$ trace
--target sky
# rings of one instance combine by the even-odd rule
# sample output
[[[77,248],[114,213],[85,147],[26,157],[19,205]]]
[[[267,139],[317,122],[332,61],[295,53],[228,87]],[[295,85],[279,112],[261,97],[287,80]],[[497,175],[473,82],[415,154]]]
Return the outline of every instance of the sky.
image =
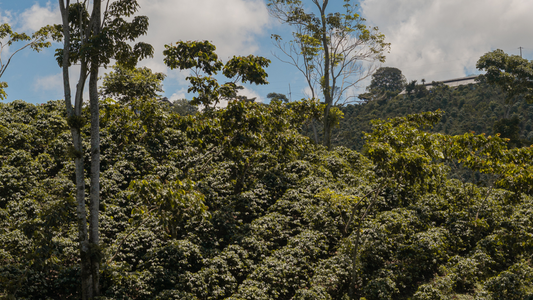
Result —
[[[523,57],[531,60],[533,56],[533,17],[533,0],[358,0],[359,12],[369,25],[378,27],[392,46],[382,66],[395,67],[401,70],[408,80],[419,80],[424,79],[428,82],[456,78],[479,73],[474,66],[481,55],[499,48],[510,54],[519,54],[521,46]],[[297,69],[278,60],[273,54],[282,54],[272,43],[271,34],[278,34],[290,38],[290,27],[282,24],[269,15],[265,0],[138,0],[141,7],[138,14],[148,16],[150,23],[148,34],[140,39],[153,45],[155,50],[154,58],[140,61],[139,66],[146,66],[155,71],[167,74],[164,84],[164,95],[171,100],[186,98],[191,99],[193,95],[187,93],[188,83],[185,79],[188,73],[168,69],[163,62],[164,45],[183,40],[208,40],[216,45],[219,57],[225,61],[236,55],[256,55],[266,57],[272,61],[267,69],[269,85],[246,85],[242,93],[249,97],[256,97],[258,101],[268,102],[267,94],[271,92],[287,94],[293,100],[309,97],[306,82]],[[0,80],[9,83],[7,102],[19,99],[32,103],[44,103],[50,100],[64,99],[61,70],[54,59],[54,50],[63,46],[56,43],[39,53],[26,49],[16,54]],[[44,25],[61,23],[57,1],[37,0],[0,0],[0,23],[9,23],[15,31],[31,33]],[[20,45],[2,48],[1,56],[3,64]],[[342,8],[343,0],[331,0],[331,13]],[[361,83],[356,94],[364,91],[367,81]],[[76,72],[70,75],[74,86]],[[102,69],[102,75],[111,69]]]

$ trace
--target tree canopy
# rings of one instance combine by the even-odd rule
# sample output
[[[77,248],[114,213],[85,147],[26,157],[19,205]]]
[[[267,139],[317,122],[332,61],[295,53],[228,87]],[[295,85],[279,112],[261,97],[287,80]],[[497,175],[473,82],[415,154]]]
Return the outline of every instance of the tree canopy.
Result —
[[[367,101],[379,99],[386,99],[391,98],[397,95],[404,90],[407,84],[406,78],[402,74],[401,70],[391,67],[380,67],[372,74],[371,81],[370,85],[366,87],[367,93],[359,95],[358,97],[363,100]]]
[[[533,123],[522,126],[519,116],[533,114],[533,106],[527,105],[527,86],[503,91],[486,81],[454,88],[436,84],[431,91],[413,81],[408,94],[392,96],[386,101],[372,99],[362,105],[339,107],[315,98],[289,102],[282,94],[273,93],[269,104],[257,103],[237,94],[242,82],[266,84],[268,59],[251,55],[234,57],[223,63],[215,53],[215,46],[207,41],[189,41],[166,45],[165,64],[171,68],[191,71],[189,92],[195,93],[193,100],[170,103],[158,97],[164,75],[134,66],[137,60],[152,53],[151,45],[129,43],[147,31],[147,17],[133,16],[139,6],[135,0],[117,0],[102,10],[101,1],[94,1],[90,15],[88,4],[61,0],[63,49],[55,51],[63,70],[65,99],[35,105],[19,100],[0,105],[0,299],[199,299],[220,300],[319,299],[324,300],[533,299],[533,147],[510,146],[522,138],[521,129],[533,137]],[[327,54],[321,89],[325,94],[337,90],[330,67],[343,59],[329,52],[327,33],[339,34],[345,21],[362,21],[357,15],[324,14],[328,1],[312,1],[321,12],[320,17],[305,12],[302,1],[270,0],[271,8],[315,35],[294,35],[306,41],[316,38],[314,48]],[[333,136],[352,122],[370,121],[362,134],[359,151],[347,147],[317,144],[304,134],[311,120],[324,120],[324,136]],[[397,68],[379,71],[370,91],[398,92],[390,82],[402,81]],[[113,59],[119,61],[97,92],[98,68]],[[69,71],[72,64],[80,64],[81,71],[72,106]],[[517,90],[510,110],[496,100]],[[489,125],[505,108],[512,117]],[[89,82],[89,103],[84,104],[82,97],[87,78]],[[220,85],[214,76],[219,72],[232,81]],[[358,29],[371,36],[373,31],[362,25]],[[379,33],[373,41],[386,47]],[[324,23],[339,30],[325,31]],[[344,140],[354,144],[349,131]],[[351,12],[350,0],[345,0],[347,12]],[[509,84],[517,86],[517,74]],[[378,60],[383,48],[375,49]],[[228,106],[216,107],[224,99]]]
[[[175,44],[165,45],[164,58],[165,63],[170,69],[191,70],[194,76],[188,76],[186,79],[190,81],[189,93],[198,93],[192,99],[191,104],[196,105],[202,105],[207,108],[215,108],[218,103],[223,100],[230,100],[239,98],[238,90],[243,88],[238,84],[242,83],[267,84],[267,74],[264,68],[268,67],[270,60],[265,58],[251,55],[245,56],[235,56],[224,64],[215,52],[216,46],[207,41],[180,41]],[[221,71],[231,81],[220,85],[217,80],[211,77]],[[203,72],[208,76],[202,75]]]
[[[312,98],[321,96],[326,105],[323,115],[323,145],[331,147],[331,130],[335,125],[335,121],[339,116],[330,111],[334,105],[340,105],[357,96],[348,94],[358,83],[372,74],[376,67],[368,67],[362,62],[384,62],[385,58],[384,53],[389,50],[391,44],[385,43],[385,36],[375,27],[365,25],[366,20],[356,13],[356,5],[349,0],[344,0],[343,12],[331,11],[330,1],[311,0],[309,4],[303,1],[268,0],[269,12],[280,21],[293,27],[293,40],[284,44],[280,35],[272,35],[275,44],[285,56],[277,56],[281,60],[295,66],[304,76],[311,91]]]
[[[501,88],[506,95],[505,100],[508,109],[505,111],[504,118],[509,118],[509,111],[520,95],[524,96],[528,102],[533,102],[533,63],[517,55],[508,55],[501,50],[497,49],[480,57],[476,65],[477,68],[487,72],[481,78],[485,79],[488,83],[493,84]]]
[[[367,150],[361,153],[342,147],[329,151],[297,133],[310,114],[320,113],[322,107],[313,101],[263,104],[233,100],[225,109],[183,117],[173,113],[159,101],[133,100],[131,108],[104,100],[101,107],[102,152],[101,235],[102,243],[101,296],[108,298],[153,299],[309,299],[344,299],[349,292],[351,281],[355,280],[354,299],[410,299],[483,297],[489,299],[526,299],[532,295],[532,266],[528,259],[533,243],[531,148],[507,149],[504,139],[469,133],[455,136],[424,131],[445,114],[436,112],[376,121],[367,137]],[[75,191],[72,175],[74,165],[68,157],[70,134],[62,101],[37,106],[17,101],[0,105],[0,155],[6,158],[0,162],[0,242],[0,282],[2,295],[20,298],[80,298]],[[449,159],[494,177],[486,186],[450,179]],[[82,126],[83,141],[89,142],[90,124]],[[89,148],[82,155],[90,157]]]
[[[102,97],[110,97],[120,102],[127,103],[135,99],[143,97],[150,98],[154,98],[158,96],[158,93],[163,92],[162,83],[166,75],[158,72],[154,73],[149,68],[145,67],[128,68],[121,65],[115,65],[110,73],[105,74],[102,86],[99,92]]]

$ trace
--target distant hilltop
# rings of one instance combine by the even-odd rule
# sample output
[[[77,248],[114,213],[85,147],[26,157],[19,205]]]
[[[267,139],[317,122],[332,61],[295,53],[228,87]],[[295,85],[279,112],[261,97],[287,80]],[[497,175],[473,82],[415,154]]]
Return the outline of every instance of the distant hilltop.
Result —
[[[474,76],[469,76],[460,78],[452,79],[441,81],[436,81],[429,83],[425,83],[426,88],[430,89],[433,87],[433,83],[437,83],[441,84],[441,83],[450,87],[456,87],[461,85],[465,85],[473,83],[478,83],[474,80],[479,76],[477,75],[472,75]]]
[[[474,80],[480,75],[474,75],[470,76],[458,78],[440,81],[433,81],[429,83],[426,83],[420,84],[426,87],[428,89],[432,89],[434,86],[434,84],[443,84],[450,87],[456,87],[458,86],[478,83]],[[406,89],[404,89],[400,94],[402,95],[407,93]]]

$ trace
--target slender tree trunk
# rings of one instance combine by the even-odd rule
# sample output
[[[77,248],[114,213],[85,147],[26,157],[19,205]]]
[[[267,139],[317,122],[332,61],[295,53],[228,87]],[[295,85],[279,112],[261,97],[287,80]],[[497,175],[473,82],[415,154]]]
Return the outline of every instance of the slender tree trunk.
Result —
[[[99,238],[99,208],[100,188],[99,184],[100,166],[100,150],[99,127],[99,106],[97,88],[98,73],[97,70],[95,75],[92,71],[89,82],[91,121],[91,153],[90,196],[89,242],[91,246],[91,273],[94,296],[99,296],[99,269],[100,261]]]
[[[327,22],[325,12],[326,8],[328,4],[328,0],[324,0],[321,7],[319,7],[321,13],[322,37],[322,43],[324,50],[324,83],[323,90],[325,102],[326,106],[324,112],[324,144],[328,149],[331,149],[331,129],[332,125],[330,119],[329,114],[332,104],[332,97],[330,89],[330,60],[329,45],[327,37]]]
[[[311,118],[311,126],[313,131],[315,144],[318,144],[319,140],[318,141],[318,137],[315,121],[314,117],[312,120]]]
[[[358,254],[359,242],[360,238],[361,224],[362,220],[361,219],[359,225],[357,228],[356,236],[354,244],[352,251],[352,274],[351,283],[349,289],[349,298],[351,299],[355,299],[355,291],[357,275],[357,262]]]
[[[91,63],[89,85],[89,94],[91,118],[91,146],[90,203],[89,209],[90,213],[89,222],[89,243],[91,247],[91,256],[90,260],[91,266],[92,294],[91,298],[99,296],[99,271],[101,252],[100,254],[99,235],[99,213],[100,191],[99,179],[100,177],[100,153],[99,122],[99,107],[98,86],[97,88],[99,66],[98,57],[91,57]],[[91,19],[92,35],[99,35],[101,32],[101,0],[95,0],[93,4],[93,10]]]
[[[84,160],[84,150],[82,142],[81,129],[83,125],[82,120],[83,91],[84,89],[87,69],[86,62],[82,62],[80,73],[80,77],[76,89],[74,114],[73,115],[75,121],[71,125],[71,130],[73,141],[75,159],[77,212],[79,238],[81,269],[82,299],[91,299],[91,292],[93,288],[91,278],[91,263],[90,244],[88,239],[87,220],[87,215],[85,199],[85,183]]]
[[[84,152],[82,140],[81,129],[83,125],[82,113],[83,99],[83,93],[87,77],[88,63],[86,59],[81,60],[80,76],[76,87],[76,91],[73,108],[72,103],[69,76],[69,58],[70,32],[68,16],[69,12],[70,0],[59,0],[59,3],[62,19],[64,43],[62,67],[66,110],[72,137],[75,166],[76,193],[77,207],[77,218],[79,238],[81,283],[82,293],[81,298],[84,300],[92,299],[99,295],[99,286],[98,282],[99,265],[98,256],[93,254],[94,249],[98,247],[98,217],[99,201],[93,201],[93,197],[91,197],[90,236],[87,227],[87,214],[85,202],[85,187],[84,160],[83,156]],[[94,152],[92,133],[91,135],[91,161],[97,161],[97,169],[91,164],[91,170],[99,170],[99,145]],[[99,198],[99,185],[93,182],[93,172],[91,172],[91,196],[95,195],[94,191],[96,188],[96,194]],[[98,74],[97,72],[91,76],[90,86],[96,87]],[[86,40],[90,30],[87,30],[81,39]],[[98,122],[91,122],[91,125],[96,124],[96,130],[98,130]],[[97,133],[95,141],[99,143],[99,137]],[[98,6],[99,1],[95,1],[94,5]],[[97,159],[94,159],[94,153],[97,153]],[[98,25],[100,21],[99,17],[96,19]],[[95,180],[99,180],[98,172]],[[98,110],[98,102],[96,106]]]
[[[75,171],[76,191],[77,209],[78,237],[81,261],[81,267],[82,299],[86,299],[86,293],[91,287],[85,279],[89,274],[89,265],[87,261],[89,246],[87,240],[87,231],[85,201],[85,194],[83,150],[80,127],[81,113],[81,103],[78,103],[78,91],[75,97],[75,108],[72,107],[72,103],[69,76],[69,54],[70,32],[68,16],[68,12],[70,1],[63,2],[63,0],[59,0],[60,7],[62,18],[64,42],[62,67],[63,73],[63,80],[66,109],[72,136],[74,160],[75,160]],[[78,83],[78,90],[82,86]]]

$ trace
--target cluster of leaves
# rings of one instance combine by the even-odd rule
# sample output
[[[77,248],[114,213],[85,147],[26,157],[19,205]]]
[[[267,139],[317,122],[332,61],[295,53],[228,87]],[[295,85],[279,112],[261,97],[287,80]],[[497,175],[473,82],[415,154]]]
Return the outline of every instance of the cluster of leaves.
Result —
[[[365,89],[369,92],[359,95],[358,98],[365,101],[380,100],[387,100],[397,95],[401,92],[406,88],[407,82],[405,77],[399,69],[391,67],[381,67],[372,75],[371,84]]]
[[[38,52],[45,48],[51,47],[51,43],[47,38],[57,38],[58,34],[54,26],[50,26],[50,25],[43,27],[32,34],[31,36],[25,33],[20,33],[14,32],[8,23],[4,23],[0,25],[0,58],[3,53],[6,57],[0,60],[0,77],[2,77],[15,54],[29,47],[33,50]],[[8,87],[7,82],[0,82],[0,100],[6,99],[7,95],[4,89]],[[4,52],[4,47],[11,47],[16,44],[18,48],[14,50]]]
[[[129,299],[346,299],[353,278],[356,299],[450,299],[461,297],[468,299],[525,299],[533,295],[531,254],[533,249],[533,218],[531,148],[507,149],[503,139],[471,134],[455,136],[422,131],[443,116],[438,112],[374,122],[364,154],[339,146],[330,152],[298,133],[307,119],[323,112],[323,106],[313,101],[286,103],[274,101],[269,105],[234,100],[225,108],[181,117],[161,102],[135,98],[127,105],[105,101],[101,104],[101,251],[101,291],[104,298]],[[0,294],[21,299],[46,298],[78,299],[80,290],[73,174],[74,165],[69,157],[70,133],[60,101],[37,106],[17,101],[0,105]],[[494,187],[484,187],[449,179],[448,159],[496,177]],[[89,126],[82,127],[84,142],[88,144]],[[355,258],[351,253],[358,241],[359,245]],[[81,155],[89,159],[89,151]]]
[[[247,100],[246,97],[238,95],[238,91],[244,87],[237,85],[241,83],[268,84],[267,79],[268,75],[264,69],[270,64],[270,60],[262,57],[250,55],[246,56],[235,56],[224,64],[215,52],[216,48],[213,44],[208,41],[180,41],[174,44],[166,45],[163,54],[165,55],[164,62],[170,69],[191,70],[194,76],[188,76],[186,79],[190,82],[189,93],[195,93],[199,94],[192,99],[191,104],[196,105],[201,105],[208,109],[213,108],[223,100],[229,101],[236,99]],[[213,76],[221,71],[230,81],[221,85]],[[202,75],[203,72],[208,76]]]
[[[501,88],[505,95],[505,102],[508,108],[512,107],[515,102],[520,99],[516,96],[523,96],[529,103],[533,103],[533,63],[517,55],[507,55],[502,50],[497,49],[480,57],[476,65],[478,69],[486,71],[486,74],[482,76],[486,81]],[[509,113],[507,110],[505,118],[507,118]]]
[[[126,0],[117,0],[107,5],[103,15],[101,30],[97,33],[92,33],[94,25],[86,3],[72,3],[67,10],[70,38],[69,65],[85,61],[89,62],[97,66],[108,66],[113,58],[121,64],[129,68],[133,68],[139,60],[153,56],[153,46],[143,42],[138,42],[133,45],[130,44],[148,31],[148,16],[133,16],[140,6],[136,1]],[[59,65],[63,65],[64,49],[59,47],[54,54]],[[60,35],[53,37],[58,41],[64,39],[62,25],[55,25],[56,32]]]
[[[150,98],[154,98],[158,96],[157,92],[163,92],[162,83],[166,75],[158,72],[154,73],[148,67],[128,68],[122,65],[115,65],[112,72],[105,74],[103,81],[103,85],[99,92],[104,97],[109,97],[125,103],[143,97]]]

